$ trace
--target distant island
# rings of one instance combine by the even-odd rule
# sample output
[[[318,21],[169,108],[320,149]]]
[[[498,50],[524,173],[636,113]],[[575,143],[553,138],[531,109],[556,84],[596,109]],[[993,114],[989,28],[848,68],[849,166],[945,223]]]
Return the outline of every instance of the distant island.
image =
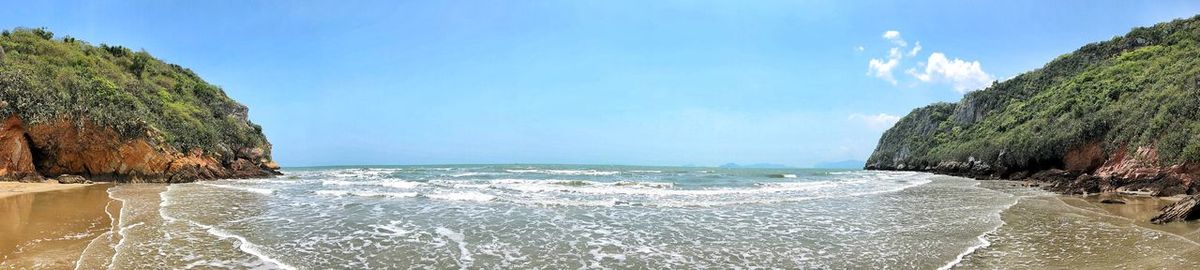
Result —
[[[1200,16],[1139,28],[1107,41],[1090,44],[1055,59],[1041,68],[967,94],[958,103],[938,103],[914,110],[885,133],[864,167],[868,169],[926,171],[984,179],[1028,180],[1051,190],[1071,194],[1109,193],[1142,194],[1157,196],[1192,195],[1200,193],[1200,125]],[[1162,222],[1200,217],[1200,212],[1193,209],[1200,198],[1191,196],[1152,220]]]

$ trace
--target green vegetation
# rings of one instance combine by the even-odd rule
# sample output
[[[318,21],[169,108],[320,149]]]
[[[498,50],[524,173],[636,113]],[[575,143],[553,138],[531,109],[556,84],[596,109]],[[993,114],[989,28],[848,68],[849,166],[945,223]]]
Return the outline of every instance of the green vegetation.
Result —
[[[133,51],[125,47],[104,45],[94,46],[71,37],[55,38],[53,33],[43,29],[17,29],[0,33],[0,44],[4,52],[0,57],[0,97],[6,104],[0,111],[0,115],[16,114],[29,125],[69,120],[78,128],[84,128],[87,122],[115,131],[124,138],[150,138],[152,142],[181,151],[197,148],[231,157],[239,149],[245,147],[261,147],[269,149],[260,127],[246,120],[247,108],[228,98],[221,89],[205,82],[189,69],[160,61],[144,51]]]
[[[868,163],[873,168],[891,168],[904,163],[909,168],[921,168],[949,160],[962,161],[974,158],[1002,168],[1038,169],[1061,165],[1062,158],[1068,150],[1093,142],[1100,142],[1109,153],[1121,147],[1153,146],[1159,150],[1160,161],[1169,164],[1200,161],[1200,16],[1134,29],[1130,33],[1107,41],[1087,45],[1072,53],[1061,56],[1041,68],[968,94],[958,104],[937,104],[915,110],[886,132]]]

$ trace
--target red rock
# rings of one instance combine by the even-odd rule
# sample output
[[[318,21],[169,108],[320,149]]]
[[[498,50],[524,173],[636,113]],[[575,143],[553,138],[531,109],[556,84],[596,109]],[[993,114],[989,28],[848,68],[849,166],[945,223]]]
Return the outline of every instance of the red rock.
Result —
[[[23,123],[18,117],[10,116],[0,126],[0,178],[12,180],[29,180],[30,177],[40,178],[34,166],[28,140],[25,136],[25,131]]]

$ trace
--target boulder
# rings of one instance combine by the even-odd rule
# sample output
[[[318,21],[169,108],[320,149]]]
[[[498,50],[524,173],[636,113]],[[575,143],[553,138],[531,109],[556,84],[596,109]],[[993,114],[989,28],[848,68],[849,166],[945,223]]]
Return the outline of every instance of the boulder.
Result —
[[[1101,200],[1100,203],[1109,204],[1126,204],[1126,202],[1118,199],[1103,199],[1105,200]]]
[[[83,177],[78,175],[64,174],[54,179],[59,183],[64,184],[79,184],[90,183],[90,181]]]
[[[1200,202],[1200,195],[1191,195],[1175,203],[1162,208],[1159,215],[1151,219],[1151,223],[1160,224],[1176,221],[1194,220],[1200,217],[1200,209],[1196,209]]]

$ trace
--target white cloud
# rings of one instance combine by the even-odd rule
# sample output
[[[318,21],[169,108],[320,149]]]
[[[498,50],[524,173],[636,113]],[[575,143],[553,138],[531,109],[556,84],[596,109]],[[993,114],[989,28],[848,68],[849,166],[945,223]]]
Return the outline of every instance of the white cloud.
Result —
[[[894,85],[897,84],[897,80],[893,77],[892,70],[899,65],[899,58],[891,58],[885,61],[880,59],[871,59],[869,62],[869,68],[868,75],[874,76],[889,82]]]
[[[902,56],[898,47],[894,47],[889,50],[889,54],[888,55],[889,59],[900,59],[903,57]]]
[[[880,130],[889,128],[899,121],[901,117],[887,114],[885,113],[880,113],[875,115],[853,114],[848,117],[849,120],[861,122],[870,128]]]
[[[970,62],[955,58],[951,60],[942,53],[938,52],[934,52],[929,57],[924,66],[924,72],[918,72],[915,68],[911,68],[906,72],[922,82],[929,82],[944,81],[950,83],[955,90],[962,93],[982,88],[988,85],[994,80],[993,76],[983,71],[981,65],[978,61],[972,61]]]
[[[865,47],[863,46],[858,46],[854,49],[858,52],[861,52],[865,50]]]
[[[889,82],[894,85],[896,85],[897,81],[894,77],[892,70],[899,65],[902,58],[902,55],[898,47],[894,47],[889,50],[888,58],[886,60],[880,59],[871,59],[869,62],[867,75],[873,76]]]
[[[909,51],[908,56],[916,56],[922,49],[922,47],[919,41],[917,41],[912,49]]]
[[[889,82],[894,85],[898,83],[893,74],[893,70],[900,65],[903,58],[903,53],[900,48],[908,45],[901,37],[899,32],[894,30],[884,31],[883,38],[900,47],[893,47],[889,49],[887,59],[882,59],[874,58],[869,60],[867,75],[876,77]],[[861,51],[866,49],[859,45],[858,50]],[[919,51],[919,47],[914,49]]]
[[[898,31],[892,30],[888,30],[890,31],[885,31],[882,37],[887,40],[890,41],[898,46],[904,47],[908,45],[903,39]]]

